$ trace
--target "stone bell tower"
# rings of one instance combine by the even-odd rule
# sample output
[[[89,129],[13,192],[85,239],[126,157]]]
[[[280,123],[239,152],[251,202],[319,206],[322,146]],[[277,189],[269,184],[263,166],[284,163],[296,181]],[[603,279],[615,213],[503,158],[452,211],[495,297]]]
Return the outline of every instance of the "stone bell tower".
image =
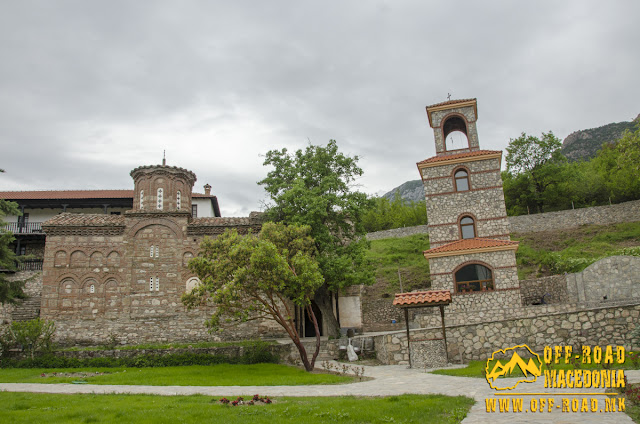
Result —
[[[430,239],[430,249],[423,253],[429,261],[433,289],[448,289],[454,294],[488,294],[497,302],[520,303],[515,253],[519,242],[510,241],[509,229],[500,174],[502,151],[480,150],[476,125],[477,117],[477,99],[463,99],[434,104],[426,108],[429,122],[434,131],[436,155],[417,163],[425,191]],[[449,139],[458,136],[458,145],[449,144]],[[473,304],[481,299],[475,296]]]

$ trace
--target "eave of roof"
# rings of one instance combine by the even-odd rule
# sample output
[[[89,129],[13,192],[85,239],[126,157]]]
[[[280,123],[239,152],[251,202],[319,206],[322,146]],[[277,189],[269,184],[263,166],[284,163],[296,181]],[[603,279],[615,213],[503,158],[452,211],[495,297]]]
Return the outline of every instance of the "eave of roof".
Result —
[[[442,110],[446,110],[466,106],[472,106],[474,109],[474,113],[477,119],[477,101],[476,97],[471,99],[450,100],[428,106],[426,108],[427,113],[430,126],[433,128],[432,117],[432,113]]]
[[[451,294],[449,290],[433,290],[431,291],[400,293],[396,294],[393,303],[394,306],[405,307],[430,306],[444,305],[451,303]]]
[[[434,156],[419,162],[416,164],[419,170],[426,168],[445,165],[449,165],[459,163],[482,160],[497,158],[501,159],[502,155],[502,151],[498,150],[477,150],[447,155],[442,155]]]
[[[133,190],[40,190],[36,191],[0,191],[0,199],[9,200],[38,200],[42,199],[53,200],[80,199],[129,199],[133,200],[134,195]],[[192,198],[209,198],[213,199],[217,196],[198,193],[192,193]]]
[[[518,241],[503,240],[480,238],[476,238],[472,239],[463,239],[434,248],[428,250],[423,252],[426,259],[433,258],[451,256],[473,253],[478,253],[511,250],[517,250],[519,243]]]

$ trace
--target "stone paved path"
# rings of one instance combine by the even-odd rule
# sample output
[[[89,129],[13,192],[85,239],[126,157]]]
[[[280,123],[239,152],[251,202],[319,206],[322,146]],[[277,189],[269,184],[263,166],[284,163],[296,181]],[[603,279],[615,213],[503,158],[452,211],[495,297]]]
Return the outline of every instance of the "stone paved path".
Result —
[[[173,395],[185,395],[200,394],[214,396],[250,396],[257,393],[270,396],[289,396],[293,397],[308,396],[384,396],[406,394],[441,394],[453,396],[462,395],[474,398],[477,402],[463,422],[464,424],[487,423],[499,424],[504,423],[578,423],[582,424],[611,423],[633,423],[625,413],[562,412],[562,408],[553,407],[551,412],[531,412],[524,412],[530,408],[532,398],[546,400],[550,396],[521,396],[524,400],[522,413],[507,412],[486,413],[485,399],[496,399],[507,396],[495,396],[485,379],[444,376],[429,373],[422,370],[408,369],[404,366],[366,366],[365,376],[374,378],[373,380],[343,385],[289,386],[147,386],[48,384],[0,383],[0,391],[50,393],[94,393],[98,394],[115,393]],[[520,383],[516,389],[518,393],[553,393],[554,405],[562,405],[562,398],[571,398],[577,396],[562,396],[569,390],[543,389],[543,378],[536,382],[527,384]],[[583,395],[588,399],[597,399],[599,408],[605,408],[605,395]],[[640,371],[626,371],[629,382],[640,382]],[[603,390],[581,389],[572,389],[571,393],[605,392]]]

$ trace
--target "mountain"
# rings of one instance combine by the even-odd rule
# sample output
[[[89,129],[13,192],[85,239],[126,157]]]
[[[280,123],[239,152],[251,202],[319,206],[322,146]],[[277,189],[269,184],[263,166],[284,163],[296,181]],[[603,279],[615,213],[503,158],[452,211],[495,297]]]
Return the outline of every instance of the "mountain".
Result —
[[[425,195],[422,180],[413,180],[404,183],[385,194],[381,196],[388,199],[392,202],[395,198],[397,192],[400,196],[406,203],[411,201],[418,202],[425,200]]]
[[[640,121],[640,114],[634,121],[625,122],[612,123],[596,128],[578,131],[571,134],[564,139],[561,151],[570,161],[583,160],[588,160],[596,156],[598,149],[599,151],[604,143],[614,143],[620,139],[625,130],[633,131],[636,127],[636,123]]]

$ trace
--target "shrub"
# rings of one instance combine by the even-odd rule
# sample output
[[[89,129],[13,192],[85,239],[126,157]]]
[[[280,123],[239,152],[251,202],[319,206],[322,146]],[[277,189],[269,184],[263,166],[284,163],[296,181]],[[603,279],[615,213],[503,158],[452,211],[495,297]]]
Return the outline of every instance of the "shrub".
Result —
[[[33,360],[36,352],[49,352],[52,348],[52,337],[55,331],[55,323],[52,321],[37,319],[25,321],[16,321],[11,323],[2,338],[2,342],[3,352],[13,347],[19,347]]]
[[[76,358],[60,356],[50,354],[22,359],[3,358],[0,365],[4,368],[79,368],[94,367],[98,368],[121,367],[133,367],[137,368],[177,366],[226,364],[249,364],[269,362],[274,364],[279,362],[279,357],[268,350],[268,343],[258,342],[246,348],[243,355],[236,357],[221,355],[214,355],[203,353],[183,353],[164,355],[147,354],[126,358],[97,357],[89,358]]]

